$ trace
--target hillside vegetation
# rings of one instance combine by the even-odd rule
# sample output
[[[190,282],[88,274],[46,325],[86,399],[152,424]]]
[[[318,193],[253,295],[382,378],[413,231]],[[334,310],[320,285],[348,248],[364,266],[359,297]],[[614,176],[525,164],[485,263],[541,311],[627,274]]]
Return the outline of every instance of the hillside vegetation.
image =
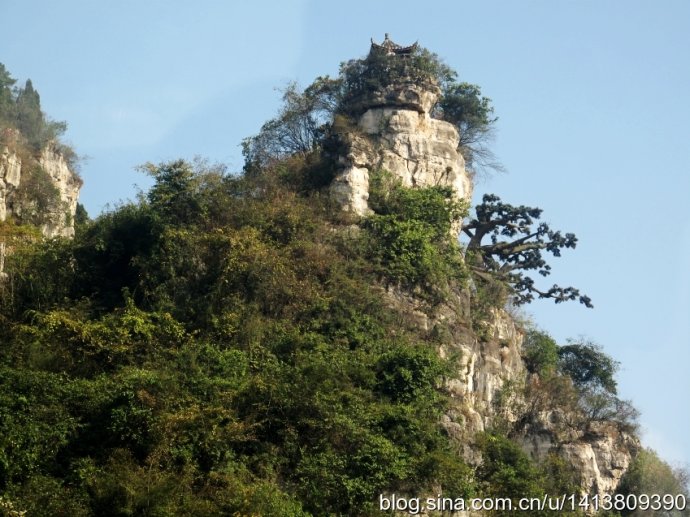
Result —
[[[444,336],[414,325],[408,315],[385,302],[384,289],[394,286],[423,301],[428,310],[475,286],[470,318],[460,323],[478,333],[491,307],[501,307],[518,286],[484,268],[480,277],[465,265],[462,248],[450,232],[469,211],[444,188],[407,189],[381,175],[372,188],[373,215],[357,221],[333,208],[323,188],[331,172],[326,156],[327,132],[301,151],[269,153],[272,124],[257,138],[247,141],[248,165],[243,175],[228,174],[223,166],[182,160],[143,166],[155,183],[142,197],[78,225],[75,239],[18,240],[5,265],[7,277],[0,286],[0,515],[57,516],[378,515],[378,494],[532,497],[577,491],[577,477],[557,456],[536,464],[510,438],[510,428],[498,428],[475,438],[472,445],[484,454],[481,465],[466,464],[461,447],[438,424],[451,403],[444,382],[453,377],[459,357],[440,358],[437,349]],[[586,395],[603,397],[605,409],[615,403],[615,363],[593,346],[573,344],[561,349],[542,333],[534,333],[525,355],[532,374],[569,387],[574,407],[586,407]],[[646,464],[671,477],[652,456],[639,461],[627,488],[634,493],[647,482]]]

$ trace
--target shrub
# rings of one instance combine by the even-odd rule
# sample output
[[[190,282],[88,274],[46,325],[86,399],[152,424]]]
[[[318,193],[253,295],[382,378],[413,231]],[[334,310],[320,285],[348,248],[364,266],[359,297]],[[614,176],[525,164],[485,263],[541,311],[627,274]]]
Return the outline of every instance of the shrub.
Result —
[[[556,371],[558,365],[559,355],[559,348],[554,339],[546,333],[535,329],[530,329],[526,334],[523,343],[523,357],[527,368],[530,373],[535,373],[542,377],[548,376]]]
[[[561,347],[558,351],[559,360],[558,365],[559,371],[572,379],[575,385],[581,388],[601,388],[616,395],[617,385],[614,376],[620,364],[603,352],[601,346],[588,341],[571,341],[568,345]]]
[[[452,189],[443,187],[411,188],[403,187],[387,173],[373,174],[370,189],[371,207],[376,212],[363,223],[369,239],[367,252],[381,274],[390,281],[409,287],[419,286],[430,290],[432,285],[442,286],[452,279],[459,280],[464,277],[464,268],[458,244],[453,238],[451,230],[465,212],[464,204],[454,199]]]

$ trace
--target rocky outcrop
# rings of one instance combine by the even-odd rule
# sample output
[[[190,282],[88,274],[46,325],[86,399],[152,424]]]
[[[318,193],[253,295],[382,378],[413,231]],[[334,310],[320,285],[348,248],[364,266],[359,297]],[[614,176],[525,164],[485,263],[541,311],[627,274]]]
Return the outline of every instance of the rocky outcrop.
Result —
[[[79,193],[82,183],[81,179],[70,169],[63,155],[52,145],[48,145],[43,149],[39,158],[39,164],[51,179],[59,194],[60,206],[60,211],[51,215],[48,222],[42,226],[42,233],[48,237],[74,237],[74,220],[76,212]]]
[[[572,429],[568,436],[564,436],[558,425],[559,418],[553,418],[553,411],[551,415],[544,415],[532,424],[530,430],[520,439],[523,448],[535,459],[543,459],[550,453],[554,453],[568,461],[578,473],[583,493],[602,496],[606,494],[612,494],[616,489],[635,456],[641,449],[641,445],[637,437],[621,429],[614,422],[592,422],[579,429]]]
[[[21,222],[27,215],[39,209],[31,191],[24,192],[19,196],[20,188],[24,186],[30,191],[31,187],[22,184],[28,174],[35,174],[36,166],[48,178],[55,194],[55,199],[45,213],[41,214],[41,232],[47,237],[72,237],[74,233],[74,219],[76,212],[79,193],[82,181],[70,168],[64,157],[54,144],[48,144],[35,159],[32,155],[22,160],[17,152],[8,146],[3,147],[0,156],[0,221],[4,221],[12,215]]]
[[[580,476],[583,493],[603,495],[613,493],[639,447],[637,439],[611,422],[591,422],[565,431],[560,422],[574,418],[564,413],[578,410],[576,405],[563,410],[555,403],[545,411],[530,413],[526,408],[525,387],[530,380],[522,355],[523,333],[510,315],[503,310],[494,310],[480,318],[471,318],[470,289],[454,291],[441,307],[430,307],[412,293],[389,286],[383,293],[390,307],[404,314],[407,324],[427,332],[439,343],[439,355],[455,359],[457,369],[454,376],[446,381],[446,388],[454,401],[451,408],[442,418],[442,427],[463,449],[463,455],[469,463],[479,465],[483,459],[474,444],[477,433],[501,427],[521,444],[524,450],[539,461],[554,452],[570,463]],[[430,116],[440,91],[434,83],[421,84],[403,79],[395,83],[349,100],[347,120],[333,126],[337,147],[337,173],[330,187],[332,196],[343,210],[362,216],[369,215],[369,178],[373,172],[386,171],[408,187],[446,186],[452,188],[458,200],[471,198],[473,181],[458,150],[459,136],[455,126]],[[401,52],[406,48],[393,46]]]
[[[616,423],[607,421],[595,421],[573,425],[572,420],[580,419],[581,415],[568,414],[569,409],[554,407],[529,416],[527,422],[517,425],[528,413],[522,393],[529,376],[522,357],[523,333],[510,314],[502,310],[493,310],[487,317],[481,332],[474,331],[469,323],[469,292],[456,291],[445,304],[432,310],[412,295],[401,290],[389,287],[384,293],[390,307],[405,314],[408,324],[427,332],[441,342],[438,350],[441,357],[454,358],[457,365],[454,377],[446,380],[446,388],[454,400],[451,408],[442,418],[441,424],[445,430],[462,448],[464,457],[469,463],[477,465],[483,460],[473,444],[477,433],[501,427],[505,430],[521,428],[512,435],[527,453],[538,461],[553,453],[566,460],[580,476],[582,493],[602,495],[614,493],[640,446],[639,440]]]
[[[471,179],[465,168],[465,162],[458,150],[459,134],[452,124],[430,117],[430,111],[437,99],[438,89],[430,86],[425,88],[412,84],[404,84],[396,88],[391,88],[358,102],[356,113],[363,110],[352,129],[338,135],[342,142],[342,152],[338,158],[338,172],[331,186],[332,195],[344,210],[360,215],[368,215],[369,174],[374,171],[386,170],[400,180],[403,186],[451,186],[459,199],[470,199],[472,191]]]
[[[498,417],[510,421],[516,421],[519,415],[510,411],[498,413],[499,404],[504,388],[521,382],[527,373],[521,356],[523,334],[516,326],[511,318],[504,310],[494,310],[488,319],[480,337],[467,327],[460,325],[451,325],[451,341],[440,348],[441,356],[450,357],[454,355],[458,358],[458,367],[456,377],[447,381],[447,389],[455,401],[452,409],[443,417],[442,424],[447,432],[463,445],[465,459],[476,465],[482,458],[473,447],[474,438],[477,433],[492,429],[496,423]]]
[[[15,152],[11,151],[8,147],[4,147],[0,156],[0,221],[6,220],[8,213],[8,198],[11,198],[14,190],[20,185],[21,175],[21,160]]]

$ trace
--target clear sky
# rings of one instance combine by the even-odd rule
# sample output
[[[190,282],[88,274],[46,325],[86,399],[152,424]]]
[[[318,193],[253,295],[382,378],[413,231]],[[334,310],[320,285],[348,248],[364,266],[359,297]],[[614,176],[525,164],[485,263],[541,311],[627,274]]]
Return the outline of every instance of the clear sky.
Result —
[[[146,187],[148,179],[134,170],[137,164],[198,155],[227,163],[233,171],[241,169],[240,139],[254,133],[279,107],[278,87],[293,79],[306,86],[318,75],[336,74],[341,61],[367,54],[370,36],[380,41],[386,31],[400,44],[419,43],[440,55],[464,80],[479,84],[494,103],[499,118],[494,150],[508,171],[478,184],[476,193],[494,192],[510,203],[539,205],[552,226],[578,234],[578,248],[553,261],[554,275],[546,281],[578,286],[594,300],[594,311],[574,304],[554,306],[542,301],[529,306],[536,322],[560,341],[583,335],[603,345],[606,351],[622,363],[619,391],[642,411],[643,441],[672,463],[690,463],[690,375],[690,65],[690,2],[683,0],[646,1],[620,0],[449,1],[445,2],[349,0],[345,2],[294,1],[124,0],[113,2],[86,0],[0,0],[0,60],[20,82],[30,77],[40,93],[44,110],[53,118],[69,122],[67,138],[86,159],[81,169],[85,182],[81,199],[92,216]]]

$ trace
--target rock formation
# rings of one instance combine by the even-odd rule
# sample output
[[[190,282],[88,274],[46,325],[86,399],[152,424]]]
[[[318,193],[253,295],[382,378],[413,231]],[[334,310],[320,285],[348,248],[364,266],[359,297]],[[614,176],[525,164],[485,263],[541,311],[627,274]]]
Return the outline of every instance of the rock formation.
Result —
[[[420,84],[411,80],[403,80],[350,100],[352,126],[337,132],[341,151],[337,158],[337,173],[330,187],[332,196],[345,211],[364,217],[371,212],[368,203],[370,174],[375,171],[387,170],[409,188],[439,185],[452,187],[458,199],[470,200],[472,193],[472,181],[458,148],[459,136],[455,125],[432,118],[431,113],[441,91],[434,83]],[[487,319],[481,337],[468,325],[470,300],[468,292],[457,292],[443,309],[426,312],[414,297],[399,290],[389,288],[386,293],[390,305],[408,314],[415,324],[426,330],[443,327],[448,335],[447,342],[438,349],[442,356],[459,355],[459,369],[454,379],[447,380],[447,388],[457,403],[443,418],[442,424],[450,436],[463,446],[466,459],[476,465],[482,458],[472,445],[476,433],[491,429],[500,417],[512,424],[523,417],[520,400],[512,407],[498,407],[497,400],[503,389],[511,385],[525,385],[528,375],[522,356],[523,334],[513,319],[503,310],[495,310]],[[537,459],[543,459],[550,453],[558,454],[569,462],[580,474],[583,493],[603,495],[613,493],[639,447],[637,438],[620,430],[612,423],[596,423],[569,434],[560,432],[552,411],[536,415],[518,438],[524,450]],[[371,52],[403,53],[414,47],[398,47],[387,38],[383,45],[372,44]]]
[[[8,214],[8,205],[11,205],[11,199],[13,191],[19,187],[21,179],[21,161],[15,152],[10,151],[9,147],[4,147],[0,156],[0,221],[5,221]]]
[[[51,179],[59,194],[60,211],[52,215],[47,223],[42,226],[42,231],[45,236],[50,237],[60,236],[65,237],[74,237],[74,220],[76,212],[79,193],[83,182],[69,167],[63,155],[52,144],[44,147],[39,158],[39,164]]]
[[[16,150],[4,145],[0,154],[0,222],[11,216],[24,223],[28,213],[35,212],[38,208],[32,192],[27,192],[19,197],[19,190],[31,170],[40,167],[40,171],[49,179],[55,198],[47,213],[41,214],[41,232],[47,237],[72,237],[74,233],[74,219],[76,212],[78,197],[82,181],[69,167],[64,157],[53,143],[44,147],[36,158],[31,156],[22,160]]]
[[[432,118],[430,114],[441,92],[434,83],[421,84],[410,79],[398,82],[350,101],[350,109],[356,119],[354,130],[341,133],[343,153],[338,157],[338,173],[330,188],[334,199],[347,211],[360,215],[368,214],[369,176],[371,172],[385,170],[401,180],[402,185],[420,187],[438,185],[452,187],[458,197],[469,200],[472,192],[471,178],[465,168],[465,162],[458,150],[459,135],[456,128],[450,123]],[[377,52],[377,46],[372,43],[372,52]],[[412,47],[398,47],[406,50]]]

